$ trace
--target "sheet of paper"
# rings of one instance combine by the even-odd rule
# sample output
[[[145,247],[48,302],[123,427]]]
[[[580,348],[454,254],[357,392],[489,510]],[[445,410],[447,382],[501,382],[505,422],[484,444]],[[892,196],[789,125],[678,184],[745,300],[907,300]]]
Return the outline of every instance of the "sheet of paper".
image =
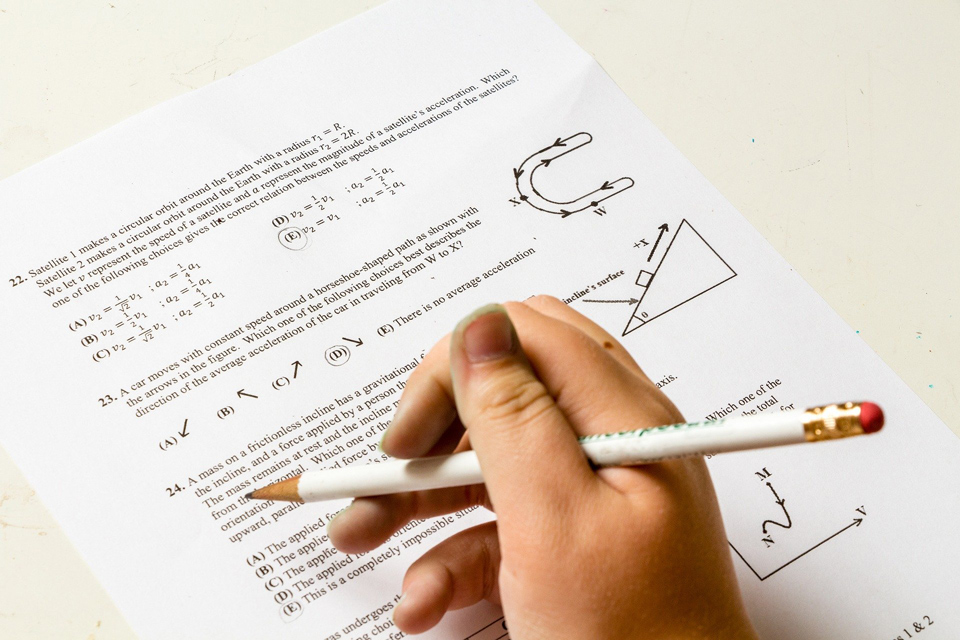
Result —
[[[367,464],[381,459],[376,447],[409,373],[428,347],[476,305],[546,292],[601,322],[624,343],[690,419],[796,408],[842,399],[875,399],[887,411],[888,428],[879,436],[835,443],[720,456],[710,460],[739,577],[755,623],[764,638],[894,638],[928,629],[948,638],[960,633],[960,547],[954,541],[960,522],[958,441],[629,101],[597,65],[530,2],[398,0],[201,90],[159,106],[0,184],[3,364],[2,441],[143,638],[400,638],[390,619],[404,569],[434,542],[490,516],[477,511],[411,524],[377,551],[351,558],[330,548],[323,526],[345,502],[299,506],[245,501],[248,489],[313,467]],[[453,615],[428,638],[490,640],[506,636],[499,612],[482,606]]]

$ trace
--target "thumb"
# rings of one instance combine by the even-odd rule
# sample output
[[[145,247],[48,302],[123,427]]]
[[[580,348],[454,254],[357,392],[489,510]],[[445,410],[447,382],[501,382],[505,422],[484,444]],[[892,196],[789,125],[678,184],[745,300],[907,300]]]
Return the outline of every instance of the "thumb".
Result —
[[[596,484],[596,479],[578,442],[574,430],[542,382],[537,378],[521,348],[520,341],[505,308],[499,305],[488,305],[477,310],[459,323],[451,338],[451,369],[456,407],[479,459],[490,498],[500,519],[542,517],[544,504],[562,511],[565,505]]]

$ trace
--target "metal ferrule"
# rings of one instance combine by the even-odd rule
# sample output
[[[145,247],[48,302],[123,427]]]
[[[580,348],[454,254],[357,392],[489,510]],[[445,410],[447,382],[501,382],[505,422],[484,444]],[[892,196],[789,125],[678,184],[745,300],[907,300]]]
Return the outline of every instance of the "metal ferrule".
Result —
[[[860,419],[860,403],[847,402],[841,405],[833,404],[807,409],[804,413],[803,421],[805,438],[810,442],[842,438],[864,434]]]

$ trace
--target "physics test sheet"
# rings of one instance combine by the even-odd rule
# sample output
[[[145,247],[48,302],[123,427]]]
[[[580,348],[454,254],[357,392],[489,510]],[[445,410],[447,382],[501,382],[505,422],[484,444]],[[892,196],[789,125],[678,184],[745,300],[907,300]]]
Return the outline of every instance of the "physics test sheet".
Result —
[[[405,567],[445,536],[492,516],[482,510],[411,523],[375,552],[349,557],[330,547],[324,525],[347,501],[304,505],[248,501],[250,489],[313,468],[371,464],[384,459],[376,448],[408,376],[429,347],[480,304],[548,293],[563,299],[617,336],[690,420],[785,410],[847,400],[874,399],[887,411],[887,427],[877,437],[713,457],[709,460],[744,596],[761,637],[871,639],[960,637],[960,502],[945,490],[960,487],[960,442],[631,103],[594,61],[528,0],[396,0],[228,78],[147,111],[0,184],[0,326],[3,336],[1,440],[142,638],[295,638],[393,640],[403,636],[390,622]],[[451,615],[425,638],[496,640],[509,633],[498,610],[480,605]]]

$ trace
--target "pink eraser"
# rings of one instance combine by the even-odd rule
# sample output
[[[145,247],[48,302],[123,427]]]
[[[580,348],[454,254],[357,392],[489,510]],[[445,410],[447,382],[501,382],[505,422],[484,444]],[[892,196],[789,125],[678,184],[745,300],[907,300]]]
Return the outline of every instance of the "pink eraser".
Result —
[[[884,416],[880,407],[874,403],[868,402],[862,402],[860,405],[860,421],[862,428],[865,433],[873,433],[878,431],[883,427],[884,421]]]

